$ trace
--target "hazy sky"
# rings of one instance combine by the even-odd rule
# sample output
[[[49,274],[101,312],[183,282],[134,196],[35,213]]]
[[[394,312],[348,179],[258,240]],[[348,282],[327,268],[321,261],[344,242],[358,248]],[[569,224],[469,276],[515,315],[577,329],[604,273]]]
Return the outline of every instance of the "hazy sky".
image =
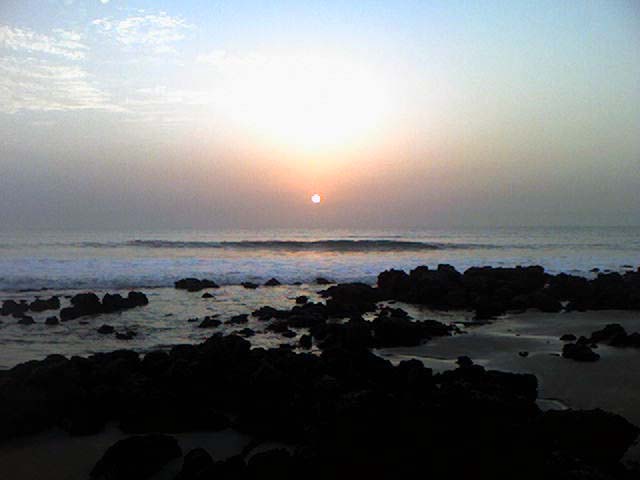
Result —
[[[461,225],[640,224],[640,3],[636,0],[575,1],[340,1],[70,0],[0,0],[0,230],[19,228],[307,227],[380,227]],[[318,191],[324,200],[314,206],[309,197]]]

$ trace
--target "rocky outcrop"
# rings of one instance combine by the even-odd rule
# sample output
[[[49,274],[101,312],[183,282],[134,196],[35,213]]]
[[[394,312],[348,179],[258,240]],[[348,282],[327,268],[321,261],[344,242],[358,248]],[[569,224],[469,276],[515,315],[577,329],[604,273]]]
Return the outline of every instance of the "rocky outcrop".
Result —
[[[135,436],[120,440],[110,447],[92,469],[90,475],[92,479],[119,480],[136,480],[148,478],[159,470],[169,461],[182,455],[181,449],[176,439],[168,435],[154,434],[153,435]]]
[[[88,358],[55,356],[17,366],[0,376],[0,439],[39,431],[54,425],[65,425],[69,432],[94,431],[107,421],[115,421],[126,432],[161,432],[227,428],[230,417],[234,428],[269,441],[278,441],[299,446],[291,453],[268,450],[213,463],[200,452],[184,460],[183,480],[206,470],[209,478],[275,478],[294,478],[302,474],[316,478],[353,478],[355,472],[378,472],[376,478],[399,478],[417,470],[427,478],[513,478],[513,472],[526,479],[571,478],[574,470],[593,472],[592,478],[622,478],[625,473],[619,459],[638,435],[638,429],[617,415],[594,411],[543,412],[536,406],[537,384],[535,376],[487,370],[468,359],[461,359],[457,369],[435,375],[418,360],[403,361],[396,366],[353,343],[341,342],[317,355],[297,353],[284,349],[253,348],[241,337],[215,335],[198,345],[179,345],[166,352],[149,352],[142,360],[136,352],[124,350],[94,355]],[[145,478],[181,452],[173,439],[147,435],[119,441],[98,461],[91,475],[97,478]],[[369,322],[354,318],[348,321],[358,325]],[[340,327],[341,323],[328,323],[327,328]]]
[[[62,321],[67,321],[86,316],[107,313],[111,313],[123,310],[147,305],[150,302],[144,293],[135,291],[128,292],[127,297],[123,297],[119,294],[105,294],[102,300],[93,292],[77,294],[70,299],[71,306],[64,308],[60,311],[60,317]]]
[[[179,281],[174,282],[174,288],[179,289],[186,290],[190,292],[196,292],[204,289],[211,288],[219,288],[219,285],[212,280],[204,279],[199,279],[190,277],[178,280]]]

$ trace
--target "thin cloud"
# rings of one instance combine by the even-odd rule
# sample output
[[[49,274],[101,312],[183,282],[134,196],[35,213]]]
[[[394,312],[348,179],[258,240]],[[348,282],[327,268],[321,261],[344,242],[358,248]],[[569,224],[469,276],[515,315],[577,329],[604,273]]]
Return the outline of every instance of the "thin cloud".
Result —
[[[12,27],[8,25],[0,25],[0,47],[6,49],[17,52],[38,53],[62,57],[73,60],[80,60],[85,58],[86,54],[87,46],[81,42],[82,36],[76,32],[59,29],[54,30],[51,35],[46,35],[37,33],[32,30],[23,28]]]
[[[90,75],[82,68],[76,65],[64,65],[52,63],[43,59],[7,57],[0,59],[0,112],[11,114],[21,111],[63,111],[96,110],[124,112],[124,108],[112,102],[109,95],[101,90],[92,83]]]
[[[193,28],[184,18],[171,16],[164,12],[157,14],[151,14],[132,16],[118,20],[108,17],[97,19],[91,23],[100,30],[99,31],[127,48],[143,48],[157,54],[172,53],[176,51],[174,44],[186,38],[186,33]]]

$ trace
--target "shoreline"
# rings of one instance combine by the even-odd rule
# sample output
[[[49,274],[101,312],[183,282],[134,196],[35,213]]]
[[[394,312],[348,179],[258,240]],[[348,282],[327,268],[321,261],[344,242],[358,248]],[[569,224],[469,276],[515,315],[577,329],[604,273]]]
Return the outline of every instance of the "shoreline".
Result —
[[[194,332],[190,346],[183,341],[142,349],[147,355],[140,355],[136,337],[123,343],[93,332],[90,336],[117,348],[90,356],[67,358],[56,355],[0,371],[0,417],[5,418],[0,449],[0,465],[17,465],[40,437],[29,436],[60,425],[73,435],[97,435],[115,421],[127,434],[171,432],[230,428],[265,441],[291,443],[297,447],[285,454],[271,449],[265,455],[286,469],[313,465],[327,475],[344,466],[342,455],[353,456],[364,470],[380,460],[388,468],[399,460],[391,453],[366,454],[350,444],[338,447],[326,425],[342,430],[345,419],[337,406],[346,402],[356,419],[370,410],[391,423],[377,424],[378,433],[401,443],[403,451],[425,456],[421,446],[409,440],[413,434],[431,435],[426,425],[443,415],[437,431],[441,442],[453,424],[465,432],[484,415],[498,424],[520,429],[527,439],[520,447],[511,446],[500,433],[474,454],[474,459],[498,477],[505,462],[532,461],[524,446],[546,459],[550,444],[568,434],[565,453],[580,457],[579,467],[605,472],[613,478],[626,478],[619,456],[630,462],[640,461],[640,447],[629,448],[640,431],[622,418],[640,425],[640,384],[631,375],[640,365],[640,349],[616,347],[608,336],[589,341],[605,323],[619,323],[630,335],[640,329],[634,298],[640,271],[623,276],[602,275],[593,280],[547,275],[537,267],[510,269],[473,269],[469,278],[445,265],[435,270],[419,267],[409,274],[392,270],[379,274],[377,288],[362,284],[291,285],[219,287],[214,282],[184,281],[179,288],[149,292],[148,303],[127,304],[125,296],[90,297],[84,294],[63,301],[58,307],[73,313],[73,319],[53,328],[84,329],[91,333],[107,318],[117,318],[130,327],[128,316],[142,316],[140,334],[143,339],[162,310],[162,296],[170,297],[165,307],[181,297],[183,311],[215,305],[225,315],[209,317],[212,328],[169,316],[164,330],[171,332],[179,324],[184,332]],[[565,430],[577,421],[583,429],[610,430],[622,443],[604,444],[595,435],[590,446],[580,445],[582,433]],[[565,357],[567,341],[559,338],[568,333],[575,335],[575,346],[597,352],[598,361],[586,363]],[[473,300],[464,310],[450,308],[453,303],[461,304],[460,290],[490,292],[486,298]],[[363,444],[372,433],[365,417],[350,424]],[[409,428],[398,412],[418,408],[420,421]],[[566,465],[537,465],[537,475],[562,472]],[[513,450],[514,460],[491,459],[495,448]],[[182,467],[174,460],[156,478],[170,478]],[[23,439],[22,453],[8,453],[16,435]],[[627,297],[607,287],[623,278]],[[253,460],[245,454],[233,468],[251,468]],[[309,404],[315,409],[331,408],[319,417],[309,416]],[[593,464],[593,448],[610,453]],[[570,304],[597,307],[585,313],[569,308]],[[612,302],[628,306],[625,310],[601,309]],[[583,305],[584,289],[599,293]],[[213,457],[216,468],[231,468],[218,456]],[[149,395],[135,386],[140,381],[157,394]],[[432,457],[436,479],[444,465]],[[80,445],[68,447],[70,456],[80,453]],[[510,307],[515,303],[526,308],[517,314]],[[454,455],[453,451],[439,451],[444,458]],[[306,457],[308,447],[320,457]],[[599,413],[601,407],[621,416]],[[105,387],[111,400],[101,400]],[[46,328],[37,324],[19,328]],[[95,313],[116,307],[116,312]],[[182,441],[189,450],[196,445]]]

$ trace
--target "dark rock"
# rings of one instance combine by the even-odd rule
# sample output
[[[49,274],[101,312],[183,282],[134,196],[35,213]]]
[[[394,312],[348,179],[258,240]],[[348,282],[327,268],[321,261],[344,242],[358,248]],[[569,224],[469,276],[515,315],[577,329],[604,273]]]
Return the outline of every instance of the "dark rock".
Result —
[[[59,321],[57,317],[53,316],[49,317],[47,317],[45,321],[45,325],[53,326],[59,324]]]
[[[207,299],[214,298],[214,296],[210,293],[207,292],[203,294],[202,297],[203,298]]]
[[[198,328],[214,328],[219,326],[223,323],[214,316],[206,316],[201,322],[198,326]]]
[[[209,288],[220,288],[214,281],[206,279],[199,279],[190,277],[179,280],[174,283],[174,287],[177,289],[181,289],[186,290],[190,292],[194,292]]]
[[[268,286],[277,286],[281,285],[281,281],[280,283],[276,278],[271,278],[263,285]]]
[[[524,351],[520,351],[518,354],[519,356],[524,358],[528,357],[529,353],[530,352]]]
[[[376,310],[376,302],[380,299],[380,295],[379,291],[363,283],[348,283],[346,284],[341,284],[330,287],[321,293],[322,297],[329,298],[326,303],[328,313],[330,316],[343,317],[353,316]]]
[[[253,329],[249,328],[244,328],[236,332],[239,335],[246,338],[251,337],[255,335],[255,331]]]
[[[307,296],[302,295],[297,297],[296,296],[295,303],[299,305],[303,305],[307,303],[308,301],[309,300]]]
[[[241,285],[246,289],[256,289],[260,286],[257,284],[252,282],[248,282],[248,281],[246,282],[242,282]]]
[[[116,339],[121,340],[132,340],[138,334],[134,331],[130,330],[127,330],[123,332],[116,332],[115,337]]]
[[[408,275],[405,271],[392,269],[383,272],[378,275],[377,281],[377,285],[381,292],[383,297],[394,298],[403,297],[408,293],[411,283]]]
[[[214,463],[210,454],[205,450],[201,448],[197,448],[188,452],[184,457],[182,469],[176,478],[176,480],[203,480],[206,478],[214,478],[213,471]]]
[[[562,411],[547,411],[537,419],[533,434],[541,439],[553,439],[554,449],[596,465],[610,465],[620,461],[625,452],[637,437],[640,430],[620,416],[597,409],[581,411],[568,410]]]
[[[469,368],[473,366],[474,364],[471,358],[467,356],[459,356],[456,361],[456,362],[460,368]]]
[[[115,332],[115,328],[113,326],[105,324],[102,325],[102,326],[97,329],[97,332],[101,334],[112,334]]]
[[[90,474],[92,478],[115,480],[135,480],[147,478],[158,471],[167,463],[173,459],[181,456],[182,452],[175,438],[167,435],[157,434],[139,436],[133,436],[117,442],[109,448],[93,468]]]
[[[0,314],[4,316],[15,315],[15,314],[20,315],[24,314],[29,308],[29,305],[23,300],[19,302],[12,300],[5,300],[2,305],[2,307],[0,310]]]
[[[35,323],[34,319],[31,316],[23,315],[17,323],[21,325],[31,325]]]
[[[288,338],[293,338],[297,336],[297,334],[295,331],[288,329],[281,332],[280,333],[283,337]]]
[[[247,467],[249,479],[250,478],[281,479],[279,478],[290,479],[297,477],[297,472],[292,458],[289,452],[284,449],[273,449],[266,451],[257,453],[250,458]]]
[[[571,334],[565,334],[560,337],[561,342],[562,341],[567,342],[575,342],[577,338],[575,335]]]
[[[396,309],[384,308],[372,323],[373,339],[375,346],[379,347],[410,346],[416,346],[434,336],[445,336],[450,334],[451,328],[441,323],[434,320],[418,321],[412,321],[405,312],[400,309]]]
[[[29,306],[29,310],[36,312],[40,312],[48,310],[56,310],[60,308],[60,301],[57,296],[53,296],[48,299],[37,299],[32,302]]]
[[[323,277],[318,277],[315,279],[315,283],[319,285],[329,285],[335,283],[334,281],[327,279]]]
[[[616,342],[623,343],[625,338],[627,334],[624,328],[619,324],[607,324],[603,329],[596,331],[592,333],[589,339],[590,342],[595,343],[605,342],[616,343]]]
[[[594,352],[590,347],[585,344],[581,343],[566,343],[563,347],[562,357],[585,362],[590,362],[599,360],[600,355]]]
[[[310,349],[312,346],[312,339],[311,335],[305,334],[301,336],[299,340],[299,344],[300,348],[306,349]]]
[[[248,314],[242,314],[238,315],[235,315],[225,322],[227,324],[233,325],[244,324],[248,323]]]

